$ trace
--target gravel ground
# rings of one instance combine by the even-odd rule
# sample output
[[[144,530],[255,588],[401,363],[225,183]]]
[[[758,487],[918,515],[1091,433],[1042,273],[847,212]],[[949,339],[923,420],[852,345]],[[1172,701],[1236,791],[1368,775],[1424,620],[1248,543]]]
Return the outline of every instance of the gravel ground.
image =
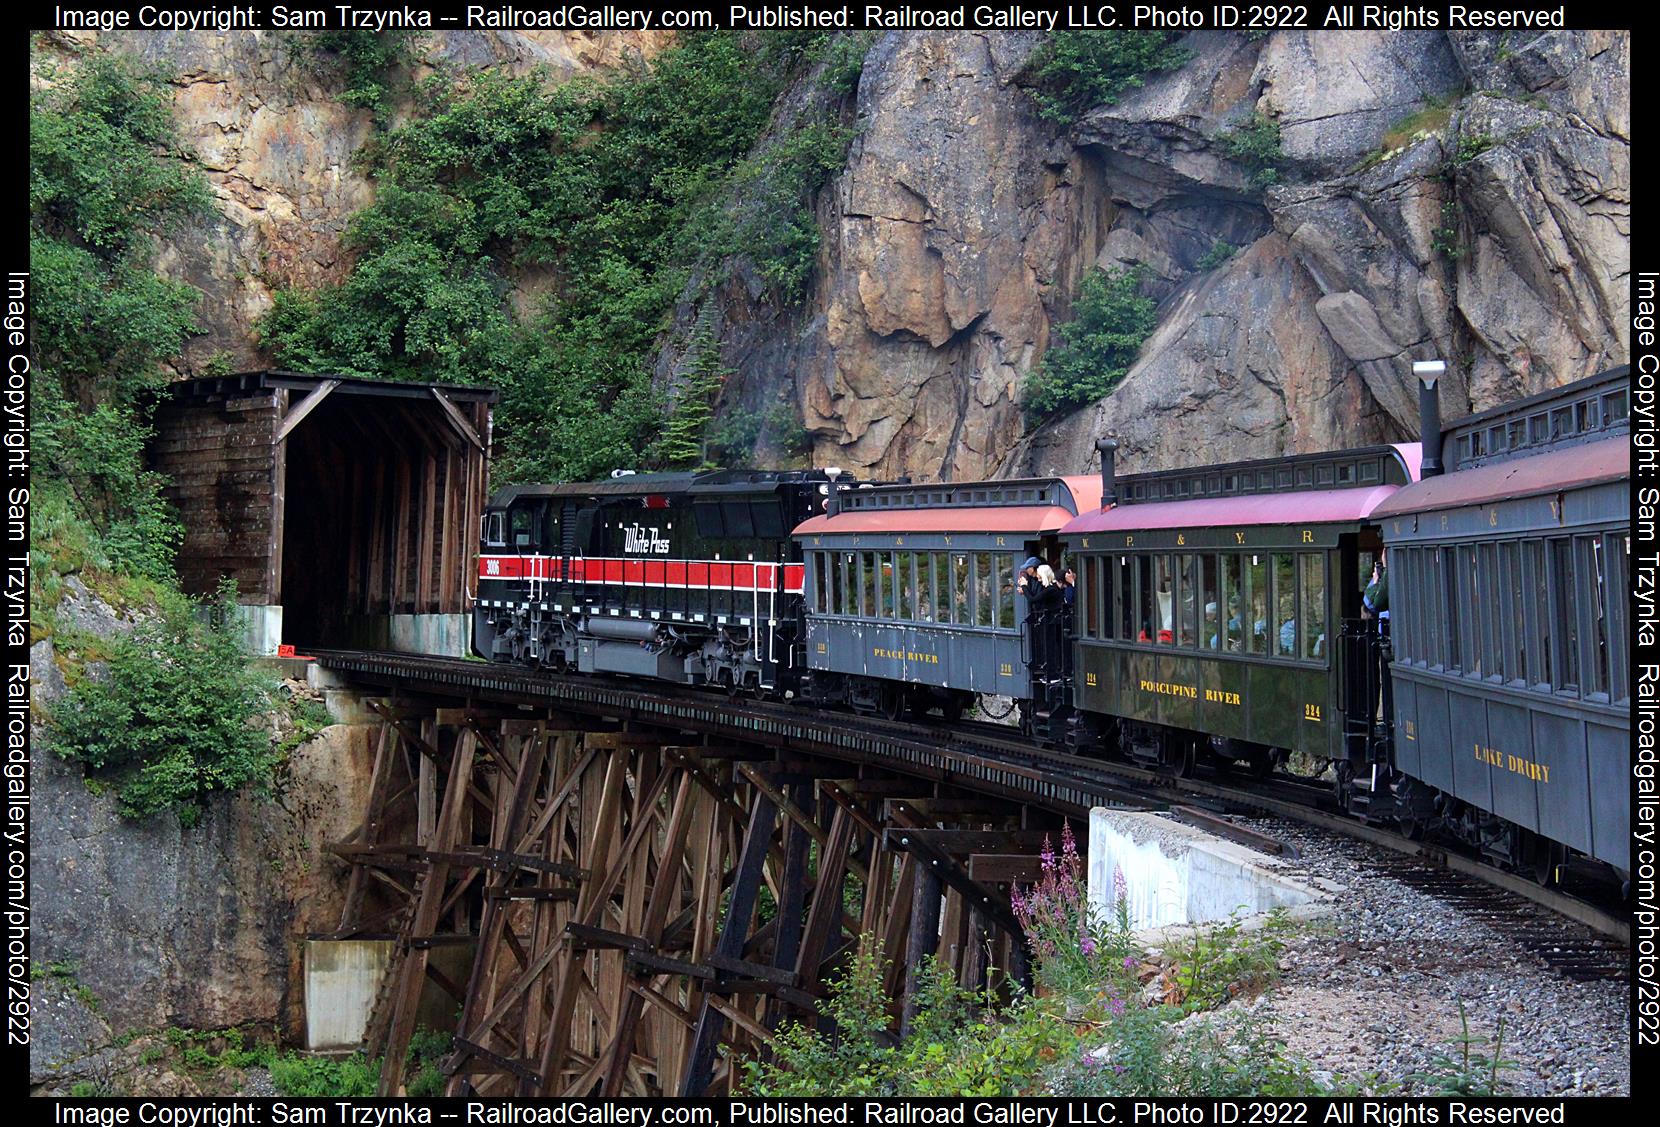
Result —
[[[1472,1035],[1488,1039],[1476,1049],[1489,1053],[1502,1020],[1502,1056],[1517,1066],[1501,1073],[1501,1090],[1514,1095],[1630,1095],[1629,980],[1570,981],[1498,928],[1469,918],[1456,907],[1370,868],[1392,856],[1374,847],[1281,821],[1245,823],[1301,848],[1300,860],[1274,862],[1290,873],[1324,877],[1347,887],[1327,915],[1296,932],[1281,955],[1282,980],[1265,998],[1291,1051],[1308,1058],[1316,1069],[1355,1081],[1374,1073],[1380,1081],[1400,1083],[1403,1094],[1425,1093],[1424,1083],[1407,1078],[1434,1067],[1435,1058],[1456,1054],[1462,1002]],[[1528,908],[1576,940],[1592,933],[1537,906]]]

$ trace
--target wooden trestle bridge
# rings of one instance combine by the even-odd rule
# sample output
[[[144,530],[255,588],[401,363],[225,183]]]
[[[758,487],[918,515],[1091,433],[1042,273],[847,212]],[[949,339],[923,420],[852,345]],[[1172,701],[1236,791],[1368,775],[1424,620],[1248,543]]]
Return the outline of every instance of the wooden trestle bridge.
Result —
[[[662,696],[593,679],[546,678],[474,663],[360,654],[322,654],[321,663],[376,696],[366,702],[382,720],[364,822],[333,850],[351,865],[340,928],[321,939],[391,938],[392,955],[369,1019],[364,1049],[383,1058],[382,1094],[402,1093],[406,1052],[429,979],[461,1009],[453,1050],[443,1063],[450,1095],[698,1095],[730,1092],[740,1066],[783,1020],[822,1021],[814,1004],[862,943],[879,947],[895,1016],[906,1021],[907,981],[932,954],[967,986],[1009,986],[1028,977],[1019,926],[1009,908],[1008,882],[1035,880],[1043,837],[1113,796],[950,746],[903,724],[892,735],[850,717],[668,688]],[[444,945],[470,945],[475,952],[465,981],[442,972],[431,953]]]

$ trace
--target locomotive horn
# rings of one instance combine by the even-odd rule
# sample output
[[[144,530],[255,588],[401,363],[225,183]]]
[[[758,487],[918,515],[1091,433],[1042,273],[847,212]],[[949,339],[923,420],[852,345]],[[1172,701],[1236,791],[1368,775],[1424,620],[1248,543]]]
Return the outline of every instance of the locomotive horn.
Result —
[[[1413,374],[1420,380],[1419,397],[1421,436],[1421,480],[1444,474],[1442,458],[1442,430],[1436,381],[1446,372],[1445,362],[1440,360],[1413,362]]]
[[[1115,453],[1119,446],[1118,440],[1113,435],[1096,440],[1095,447],[1100,453],[1102,489],[1101,506],[1103,510],[1116,504],[1117,498],[1115,483]]]

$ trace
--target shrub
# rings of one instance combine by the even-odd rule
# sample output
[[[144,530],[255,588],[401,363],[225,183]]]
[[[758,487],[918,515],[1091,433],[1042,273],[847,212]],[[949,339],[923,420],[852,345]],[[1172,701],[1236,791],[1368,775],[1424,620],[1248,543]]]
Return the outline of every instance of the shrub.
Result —
[[[862,72],[865,58],[879,33],[868,31],[828,33],[812,52],[813,57],[824,66],[822,80],[828,88],[842,95],[854,93]]]
[[[1465,1004],[1458,1002],[1462,1033],[1449,1041],[1452,1052],[1440,1051],[1432,1058],[1427,1070],[1410,1074],[1407,1079],[1419,1083],[1436,1095],[1449,1096],[1496,1096],[1503,1092],[1505,1085],[1499,1073],[1518,1069],[1516,1062],[1503,1056],[1504,1019],[1500,1016],[1493,1039],[1471,1032]]]
[[[1130,1010],[1103,1026],[1104,1041],[1087,1041],[1075,1056],[1053,1070],[1048,1081],[1055,1092],[1075,1096],[1297,1096],[1323,1093],[1305,1060],[1285,1052],[1284,1044],[1273,1036],[1268,1020],[1257,1014],[1228,1015],[1177,1024],[1182,1011],[1167,1007]]]
[[[203,621],[190,601],[175,596],[126,636],[109,641],[109,660],[104,675],[81,678],[54,710],[52,739],[59,754],[84,766],[90,778],[113,787],[122,816],[136,819],[171,810],[185,826],[194,825],[209,794],[267,781],[279,757],[268,734],[250,722],[269,703],[270,681],[249,663],[241,642],[232,589],[222,590],[214,619]]]
[[[1223,149],[1227,156],[1245,166],[1250,173],[1250,182],[1253,188],[1264,189],[1279,181],[1283,155],[1279,122],[1253,113],[1250,118],[1222,135]]]
[[[1177,34],[1168,32],[1106,30],[1054,32],[1037,51],[1029,69],[1035,82],[1032,92],[1045,119],[1069,124],[1093,106],[1114,104],[1125,91],[1141,86],[1146,75],[1179,67],[1190,57],[1186,51],[1176,46]]]
[[[384,126],[390,118],[390,98],[398,92],[398,80],[416,60],[424,38],[420,32],[334,30],[297,33],[294,37],[301,49],[307,52],[318,69],[326,72],[338,70],[342,81],[340,100],[345,104],[371,110],[377,125]]]
[[[1282,936],[1289,926],[1283,912],[1275,912],[1261,928],[1246,932],[1237,916],[1206,929],[1195,929],[1190,940],[1171,952],[1176,959],[1166,969],[1159,984],[1166,1001],[1190,1012],[1219,1006],[1236,997],[1259,992],[1279,977],[1278,958],[1283,948]]]
[[[802,1022],[787,1023],[776,1034],[770,1046],[771,1059],[743,1061],[745,1093],[763,1096],[878,1095],[892,1094],[892,1061],[886,1047],[891,1041],[879,946],[865,937],[847,970],[828,983],[828,997],[820,1003],[820,1011],[832,1021],[835,1032],[829,1036]]]
[[[1228,261],[1238,252],[1238,248],[1223,240],[1217,240],[1197,264],[1197,268],[1202,271],[1207,271],[1215,269]]]
[[[1058,327],[1056,343],[1052,344],[1038,369],[1028,378],[1025,394],[1026,413],[1037,419],[1102,399],[1124,378],[1143,344],[1157,324],[1157,303],[1140,293],[1141,268],[1128,271],[1096,272],[1085,277],[1073,307],[1073,320]]]
[[[270,1067],[270,1076],[273,1086],[283,1095],[297,1097],[370,1097],[376,1094],[380,1070],[378,1060],[370,1060],[357,1052],[341,1060],[292,1054],[272,1060]]]
[[[1050,1004],[1023,997],[1003,1015],[992,1012],[992,997],[959,988],[948,969],[929,956],[919,968],[914,1021],[902,1043],[892,1035],[883,982],[883,963],[869,935],[846,971],[829,985],[829,997],[819,1005],[835,1032],[826,1034],[805,1023],[787,1023],[772,1039],[769,1059],[743,1061],[745,1093],[764,1096],[1010,1096],[1030,1092],[1043,1069],[1072,1049],[1076,1038],[1071,1026],[1058,1018]]]
[[[177,156],[167,87],[158,74],[118,56],[95,55],[68,72],[40,68],[55,84],[30,95],[30,250],[34,297],[31,420],[42,494],[54,491],[90,529],[94,554],[120,570],[165,579],[181,533],[159,496],[160,477],[142,470],[141,454],[148,427],[139,403],[144,392],[166,382],[159,363],[177,354],[194,329],[198,290],[160,278],[151,270],[156,237],[208,213],[206,183]]]

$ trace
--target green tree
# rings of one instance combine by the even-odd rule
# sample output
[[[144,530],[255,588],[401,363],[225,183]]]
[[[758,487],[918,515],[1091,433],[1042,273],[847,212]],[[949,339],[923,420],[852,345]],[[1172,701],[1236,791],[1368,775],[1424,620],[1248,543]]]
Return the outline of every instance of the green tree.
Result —
[[[364,156],[377,185],[376,202],[353,218],[346,239],[357,263],[342,285],[311,292],[283,291],[261,329],[262,342],[288,367],[388,378],[483,383],[499,387],[495,476],[501,481],[580,478],[637,463],[671,413],[651,384],[654,355],[690,278],[717,285],[729,256],[743,254],[781,301],[800,297],[817,251],[811,196],[843,158],[846,135],[821,123],[806,122],[767,154],[749,155],[771,119],[773,102],[789,80],[826,49],[822,35],[697,33],[604,85],[584,79],[550,90],[545,77],[485,72],[462,85],[440,75],[418,88],[409,123],[378,138]],[[513,301],[514,281],[528,272],[550,281],[545,299]],[[744,202],[734,210],[716,206],[729,195]]]
[[[705,320],[698,324],[689,341],[676,404],[653,447],[653,460],[671,469],[701,469],[706,464],[707,440],[714,402],[732,371],[721,363],[719,343]]]
[[[96,530],[113,565],[156,578],[168,576],[179,529],[159,499],[159,478],[141,470],[141,448],[147,432],[139,397],[166,381],[160,363],[178,354],[194,330],[198,290],[154,274],[155,238],[209,212],[206,183],[178,156],[166,87],[158,75],[118,56],[91,56],[70,71],[41,68],[50,85],[30,96],[30,243],[34,289],[32,422],[43,493],[58,489],[70,495],[75,511]]]
[[[1104,398],[1124,377],[1157,323],[1157,303],[1140,293],[1143,271],[1139,268],[1127,271],[1095,272],[1085,277],[1073,308],[1073,319],[1061,326],[1041,365],[1027,380],[1025,406],[1028,414],[1037,419]]]

